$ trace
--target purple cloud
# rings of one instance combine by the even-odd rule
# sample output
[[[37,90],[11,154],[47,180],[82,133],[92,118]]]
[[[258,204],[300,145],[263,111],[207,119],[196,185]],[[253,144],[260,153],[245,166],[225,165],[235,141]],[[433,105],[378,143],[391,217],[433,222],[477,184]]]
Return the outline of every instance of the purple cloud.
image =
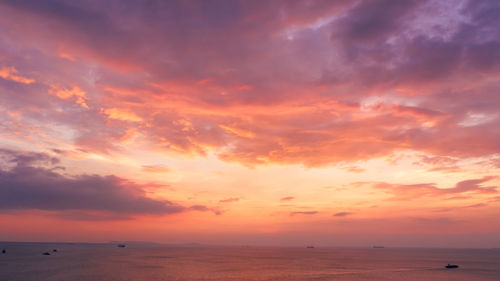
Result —
[[[340,217],[349,216],[347,215],[351,215],[354,213],[350,212],[337,212],[339,213],[335,213],[334,216]]]
[[[234,198],[232,197],[230,198],[219,200],[219,203],[227,203],[236,202],[240,200],[240,198]]]
[[[73,217],[81,219],[93,219],[97,214],[82,213],[82,211],[100,211],[117,215],[106,215],[114,218],[145,214],[158,214],[156,215],[179,213],[188,210],[206,211],[210,208],[199,205],[188,208],[167,200],[147,198],[141,186],[125,179],[114,176],[86,175],[77,175],[73,176],[60,174],[53,170],[51,164],[58,163],[58,159],[43,153],[24,152],[2,149],[0,153],[1,158],[5,161],[3,167],[0,171],[0,209],[9,210],[26,210],[71,211],[59,215],[66,217]]]
[[[318,211],[294,211],[296,212],[292,212],[291,211],[290,216],[301,215],[314,215],[318,213]]]

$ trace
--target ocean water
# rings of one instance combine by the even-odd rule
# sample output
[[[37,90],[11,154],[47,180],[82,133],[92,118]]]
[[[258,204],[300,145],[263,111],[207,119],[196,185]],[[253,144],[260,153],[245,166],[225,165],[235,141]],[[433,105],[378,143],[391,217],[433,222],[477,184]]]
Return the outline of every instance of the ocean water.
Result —
[[[316,248],[312,249],[275,247],[195,247],[144,245],[129,245],[125,248],[119,248],[112,244],[86,244],[0,243],[0,248],[6,248],[7,254],[0,254],[0,281],[66,281],[177,280],[353,280],[359,281],[370,280],[395,280],[399,281],[434,280],[448,281],[477,280],[481,281],[500,280],[500,249],[413,249],[391,248],[376,249],[368,248]],[[459,269],[445,269],[444,265],[450,263],[461,265]],[[57,252],[45,257],[41,253],[57,248]]]

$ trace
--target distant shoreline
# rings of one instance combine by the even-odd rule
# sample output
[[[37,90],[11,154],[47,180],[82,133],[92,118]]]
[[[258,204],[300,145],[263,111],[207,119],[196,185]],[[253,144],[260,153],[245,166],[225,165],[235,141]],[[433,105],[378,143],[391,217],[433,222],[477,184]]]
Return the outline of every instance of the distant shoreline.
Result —
[[[0,241],[0,248],[2,244],[35,244],[33,245],[46,244],[71,245],[111,245],[122,244],[140,246],[153,246],[176,247],[241,247],[264,248],[304,248],[304,245],[291,245],[287,246],[279,245],[247,245],[243,244],[239,245],[223,245],[195,243],[163,243],[140,241],[121,241],[99,242],[58,242],[36,241]],[[430,249],[428,250],[437,249],[476,250],[500,250],[500,247],[409,247],[385,246],[382,248],[375,248],[372,246],[315,246],[315,249],[361,249],[386,250],[423,249],[421,250]]]

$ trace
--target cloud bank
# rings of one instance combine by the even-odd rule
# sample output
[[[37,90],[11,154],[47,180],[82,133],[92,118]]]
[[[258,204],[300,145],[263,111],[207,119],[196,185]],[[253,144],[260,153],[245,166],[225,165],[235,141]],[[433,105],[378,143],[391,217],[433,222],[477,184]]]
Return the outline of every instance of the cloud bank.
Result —
[[[77,211],[64,213],[63,216],[79,217],[83,219],[97,218],[96,214],[87,214],[78,211],[98,211],[116,214],[111,216],[106,215],[110,218],[116,218],[136,215],[153,214],[160,215],[180,213],[189,210],[206,211],[211,209],[204,206],[199,205],[188,208],[167,200],[148,198],[141,185],[116,176],[86,175],[66,175],[61,173],[51,165],[59,162],[59,160],[44,153],[22,152],[3,149],[0,152],[0,159],[4,160],[6,165],[11,166],[0,170],[0,209],[7,210],[36,210],[59,211]]]
[[[415,1],[368,0],[364,1],[276,1],[270,3],[247,1],[194,1],[188,5],[184,1],[152,2],[128,1],[126,6],[112,2],[82,1],[78,2],[56,1],[41,4],[36,1],[1,1],[1,24],[7,32],[0,34],[0,45],[8,57],[1,61],[0,100],[12,112],[23,112],[16,124],[6,124],[5,132],[35,135],[49,123],[79,130],[71,140],[78,149],[99,153],[112,153],[127,150],[126,142],[137,137],[148,142],[150,150],[199,155],[212,151],[222,160],[254,165],[266,163],[301,164],[313,166],[383,157],[395,152],[411,150],[438,156],[460,158],[491,157],[500,150],[498,79],[500,52],[500,21],[495,15],[500,9],[497,1]],[[56,134],[45,134],[44,140],[56,138]],[[28,60],[18,53],[28,54],[35,59]]]

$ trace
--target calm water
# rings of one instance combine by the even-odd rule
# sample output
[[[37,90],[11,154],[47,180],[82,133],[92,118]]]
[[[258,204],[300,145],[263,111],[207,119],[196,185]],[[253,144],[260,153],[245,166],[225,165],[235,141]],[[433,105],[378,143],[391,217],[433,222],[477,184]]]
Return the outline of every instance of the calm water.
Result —
[[[0,243],[0,248],[6,248],[7,254],[0,254],[0,281],[32,281],[55,280],[93,281],[108,280],[112,281],[125,280],[292,280],[390,280],[404,281],[427,280],[500,280],[500,250],[496,249],[365,249],[321,248],[309,249],[301,248],[229,247],[181,247],[129,245],[125,248],[119,248],[111,244],[72,244]],[[448,263],[460,264],[460,268],[449,270],[442,268]],[[46,251],[51,251],[54,247],[59,251],[47,257],[40,254]]]

